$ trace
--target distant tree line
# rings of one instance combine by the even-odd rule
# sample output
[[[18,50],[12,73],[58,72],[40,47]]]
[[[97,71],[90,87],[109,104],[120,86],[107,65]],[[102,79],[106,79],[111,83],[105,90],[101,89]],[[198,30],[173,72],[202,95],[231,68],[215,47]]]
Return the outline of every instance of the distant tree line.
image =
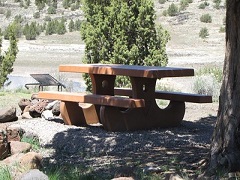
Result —
[[[43,32],[45,32],[45,35],[49,35],[56,34],[62,35],[69,31],[70,32],[76,31],[80,31],[80,29],[82,21],[78,19],[74,21],[75,20],[70,20],[68,24],[65,18],[57,19],[52,20],[51,18],[46,22],[42,24],[40,24],[35,21],[31,22],[32,23],[27,23],[23,25],[23,20],[21,16],[16,16],[14,21],[13,22],[15,28],[14,32],[16,37],[19,38],[23,35],[25,36],[26,40],[34,40]],[[9,25],[2,33],[4,37],[4,39],[9,39],[9,34],[11,29],[11,25]]]

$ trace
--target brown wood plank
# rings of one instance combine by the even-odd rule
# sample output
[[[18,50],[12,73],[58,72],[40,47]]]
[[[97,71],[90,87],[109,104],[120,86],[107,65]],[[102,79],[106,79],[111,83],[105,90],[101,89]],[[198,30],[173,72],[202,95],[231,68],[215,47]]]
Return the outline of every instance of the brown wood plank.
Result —
[[[157,99],[161,99],[177,101],[187,102],[200,103],[212,103],[212,96],[197,94],[186,93],[178,92],[159,91],[156,91],[155,94],[155,98]],[[132,94],[132,90],[131,89],[117,88],[114,90],[114,94],[117,95],[130,96],[130,98]]]
[[[145,103],[143,99],[137,99],[120,97],[104,95],[88,94],[82,93],[62,92],[49,91],[45,91],[43,92],[39,92],[38,94],[38,98],[45,99],[49,99],[65,101],[72,102],[88,103],[101,105],[112,106],[127,108],[137,108],[144,107],[145,105]]]
[[[117,75],[120,75],[136,77],[156,78],[169,77],[194,76],[194,70],[190,68],[181,68],[169,67],[149,66],[125,65],[117,64],[67,64],[65,65],[60,65],[59,67],[59,71],[62,72],[87,73],[92,74]]]

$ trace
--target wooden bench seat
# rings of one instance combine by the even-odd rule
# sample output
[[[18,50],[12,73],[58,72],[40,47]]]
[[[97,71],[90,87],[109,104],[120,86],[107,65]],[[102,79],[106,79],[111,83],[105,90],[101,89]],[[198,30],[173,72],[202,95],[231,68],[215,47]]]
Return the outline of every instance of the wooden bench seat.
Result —
[[[65,124],[69,125],[84,126],[91,124],[95,124],[99,122],[100,116],[99,112],[96,108],[95,105],[113,106],[123,108],[138,108],[145,107],[145,103],[144,99],[136,99],[125,97],[120,97],[105,95],[88,94],[82,93],[63,92],[49,91],[42,91],[38,93],[38,98],[43,99],[60,100],[61,102],[60,109],[61,115],[65,123]]]
[[[143,99],[139,99],[129,98],[120,97],[105,95],[88,94],[82,93],[62,92],[49,91],[45,91],[43,92],[39,92],[38,94],[38,98],[47,99],[58,100],[70,102],[89,103],[99,105],[113,106],[125,108],[138,108],[146,106]]]
[[[178,92],[160,91],[156,91],[155,94],[155,98],[157,99],[161,99],[175,101],[185,102],[200,103],[212,103],[212,96],[197,94],[186,93]],[[131,89],[119,88],[115,88],[114,92],[116,96],[117,95],[127,96],[131,97],[132,95],[132,91]]]

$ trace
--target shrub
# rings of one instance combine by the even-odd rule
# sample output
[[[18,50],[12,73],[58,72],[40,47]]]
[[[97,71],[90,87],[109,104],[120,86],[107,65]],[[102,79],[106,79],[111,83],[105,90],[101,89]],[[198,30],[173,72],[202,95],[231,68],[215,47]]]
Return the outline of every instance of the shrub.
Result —
[[[27,40],[35,40],[37,35],[41,34],[40,33],[40,30],[37,28],[39,28],[36,23],[37,22],[32,22],[30,25],[30,26],[27,24],[25,25],[24,30],[24,32],[23,30],[25,36]]]
[[[204,39],[209,36],[208,29],[205,27],[201,29],[199,33],[199,37],[203,39]]]
[[[74,23],[75,22],[71,19],[68,26],[69,30],[69,32],[72,32],[74,29],[74,25],[75,27]]]
[[[200,21],[206,23],[211,23],[212,22],[212,18],[209,14],[205,14],[200,17]]]
[[[164,10],[163,12],[163,16],[167,16],[168,14],[167,10]]]
[[[180,10],[186,10],[186,9],[189,5],[189,4],[188,0],[181,0],[180,3]]]
[[[167,11],[169,16],[176,16],[177,15],[179,11],[177,6],[173,3],[168,7],[168,10]]]
[[[213,75],[215,79],[216,79],[218,83],[221,83],[223,78],[223,72],[221,68],[215,67],[206,67],[199,69],[196,73],[197,76],[208,75]]]
[[[36,19],[40,18],[40,12],[35,12],[33,15],[34,18]]]
[[[56,8],[52,6],[50,6],[47,10],[48,14],[56,14]]]
[[[36,4],[37,8],[39,11],[44,9],[45,5],[46,4],[42,1],[35,1],[35,6]]]
[[[205,74],[207,75],[196,76],[194,83],[193,88],[194,93],[196,93],[200,94],[213,96],[213,100],[216,101],[218,100],[220,90],[220,85],[214,77],[214,76],[210,74]]]
[[[11,14],[11,10],[9,9],[8,9],[5,14],[5,15],[7,19],[10,18]]]
[[[163,4],[167,1],[165,0],[158,0],[158,2],[161,4]]]
[[[78,31],[80,30],[82,22],[81,20],[77,19],[75,22],[75,30]]]
[[[58,24],[57,27],[57,34],[62,35],[66,33],[66,31],[65,22],[63,18]]]
[[[220,32],[221,33],[225,33],[225,27],[224,26],[220,27],[219,33]]]
[[[214,0],[213,2],[215,3],[214,8],[219,9],[220,9],[221,0]]]
[[[48,22],[52,20],[50,16],[45,16],[44,21],[47,21]]]
[[[200,9],[205,9],[206,6],[205,3],[201,3],[198,7]]]

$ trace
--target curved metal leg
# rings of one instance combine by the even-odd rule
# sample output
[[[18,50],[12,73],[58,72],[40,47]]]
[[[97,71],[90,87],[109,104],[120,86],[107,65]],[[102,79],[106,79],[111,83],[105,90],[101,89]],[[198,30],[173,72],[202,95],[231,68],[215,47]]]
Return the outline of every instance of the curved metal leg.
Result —
[[[183,102],[179,102],[171,101],[169,105],[164,109],[160,109],[155,102],[146,112],[146,109],[144,108],[128,109],[124,111],[116,107],[104,106],[101,107],[100,111],[100,115],[101,121],[105,129],[109,131],[126,131],[131,130],[150,129],[160,127],[164,128],[169,127],[174,127],[180,125],[184,116],[185,112],[185,103]]]

